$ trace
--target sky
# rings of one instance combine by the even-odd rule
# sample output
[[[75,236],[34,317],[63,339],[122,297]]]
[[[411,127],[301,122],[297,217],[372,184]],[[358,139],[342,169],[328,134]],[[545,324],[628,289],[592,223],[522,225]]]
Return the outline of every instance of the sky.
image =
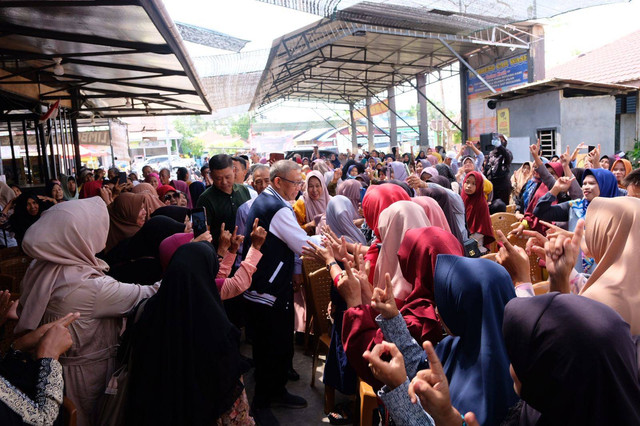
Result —
[[[164,0],[165,5],[174,21],[182,22],[207,28],[250,41],[242,51],[249,51],[270,48],[274,39],[317,21],[321,17],[253,0]],[[640,28],[640,0],[635,0],[611,5],[593,7],[572,12],[541,21],[545,26],[546,69],[569,60],[573,57],[613,41]],[[319,114],[327,118],[336,116],[316,103],[304,109],[297,105],[290,107],[267,108],[258,119],[276,122],[281,121],[301,121],[320,120]],[[460,106],[459,79],[451,78],[444,82],[442,88],[438,83],[427,86],[427,97],[441,103],[443,93],[446,109],[459,110]],[[188,48],[192,57],[230,53],[188,43]],[[396,99],[398,109],[408,109],[417,103],[416,92],[410,91]]]

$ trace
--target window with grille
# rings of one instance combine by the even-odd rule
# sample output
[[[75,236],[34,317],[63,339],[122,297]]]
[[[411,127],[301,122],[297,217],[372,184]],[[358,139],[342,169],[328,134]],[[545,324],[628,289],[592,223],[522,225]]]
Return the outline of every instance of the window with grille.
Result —
[[[542,129],[537,131],[537,137],[540,141],[541,145],[541,155],[549,159],[556,154],[556,129]]]

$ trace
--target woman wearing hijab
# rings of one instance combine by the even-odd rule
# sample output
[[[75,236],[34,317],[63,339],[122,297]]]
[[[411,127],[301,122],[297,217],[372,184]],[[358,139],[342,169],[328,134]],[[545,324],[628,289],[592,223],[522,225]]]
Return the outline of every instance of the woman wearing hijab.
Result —
[[[363,234],[354,224],[354,220],[359,219],[359,216],[353,205],[351,200],[342,195],[337,195],[330,200],[326,212],[326,221],[330,228],[339,238],[343,236],[350,243],[354,243],[367,244]]]
[[[467,226],[470,237],[475,239],[479,244],[481,252],[487,252],[486,248],[490,243],[494,241],[493,230],[489,213],[489,208],[483,193],[483,183],[484,179],[481,173],[476,171],[472,171],[467,174],[463,183],[463,191],[461,196],[465,207],[465,214]]]
[[[415,174],[419,176],[421,175],[423,169],[427,168],[432,166],[430,162],[428,160],[424,159],[417,159],[415,162]]]
[[[585,217],[589,204],[597,197],[613,198],[619,196],[617,181],[613,173],[608,170],[602,169],[588,169],[584,171],[583,180],[582,191],[584,195],[583,199],[572,200],[553,205],[560,193],[568,191],[571,182],[566,179],[561,179],[557,180],[551,190],[540,198],[533,212],[534,215],[540,219],[545,221],[568,222],[568,230],[573,232],[578,220]]]
[[[206,243],[185,244],[177,250],[173,257],[157,294],[146,301],[139,319],[130,328],[131,361],[130,378],[125,411],[127,424],[136,425],[199,425],[226,424],[225,420],[250,425],[254,424],[248,413],[248,406],[240,377],[249,369],[239,351],[240,332],[228,319],[216,287],[213,285],[219,266],[213,245]],[[234,420],[231,414],[232,408],[240,412]]]
[[[432,226],[436,226],[448,232],[451,232],[451,230],[448,222],[443,211],[437,202],[432,198],[424,196],[416,196],[410,200],[422,207],[428,219]]]
[[[466,227],[465,208],[461,196],[448,189],[444,188],[439,185],[430,184],[427,188],[421,188],[418,193],[422,196],[430,197],[436,201],[441,208],[449,225],[451,232],[462,245],[468,237]]]
[[[92,181],[85,182],[82,186],[79,197],[80,199],[84,199],[94,197],[100,195],[100,190],[103,185],[103,180],[94,180]]]
[[[515,203],[515,199],[519,197],[521,192],[524,188],[527,183],[533,176],[533,171],[531,166],[531,162],[525,161],[519,169],[515,171],[511,178],[512,191],[511,195],[511,199],[512,203]]]
[[[407,168],[405,164],[401,162],[395,161],[394,161],[389,164],[389,168],[390,166],[392,170],[392,178],[401,182],[403,182],[407,179],[408,175]]]
[[[344,181],[338,185],[336,193],[349,199],[349,200],[353,206],[355,211],[358,216],[356,219],[359,218],[358,210],[359,210],[361,202],[361,191],[363,187],[359,180],[354,179],[350,180]]]
[[[619,188],[626,188],[623,184],[624,177],[630,173],[631,173],[633,169],[630,161],[626,159],[619,159],[614,162],[611,170],[617,180]]]
[[[141,183],[133,188],[131,192],[134,194],[142,194],[144,198],[144,207],[147,213],[145,218],[148,220],[153,212],[157,209],[163,207],[164,205],[160,200],[157,192],[154,187],[147,183]]]
[[[442,330],[435,311],[434,286],[434,268],[439,254],[463,255],[462,246],[452,235],[436,227],[425,227],[407,230],[400,246],[397,250],[396,257],[404,281],[409,284],[409,290],[404,297],[395,297],[396,304],[413,338],[420,344],[428,340],[435,344],[442,338]],[[363,300],[361,305],[349,308],[344,315],[342,333],[346,352],[359,377],[377,389],[382,384],[374,378],[361,354],[366,350],[370,350],[385,339],[375,320],[377,314],[368,301]]]
[[[75,177],[62,174],[60,176],[60,180],[65,200],[69,201],[70,200],[78,199],[80,194],[77,187],[77,183]]]
[[[431,166],[434,166],[439,163],[438,159],[435,155],[431,154],[429,154],[428,156],[427,154],[427,159],[431,164]]]
[[[14,211],[9,219],[9,223],[14,234],[18,245],[21,245],[26,232],[40,217],[43,212],[44,211],[51,206],[51,204],[43,202],[38,196],[33,193],[26,191],[16,198],[14,204]]]
[[[530,298],[515,298],[508,303],[504,311],[503,333],[516,390],[523,401],[520,412],[509,424],[518,425],[561,425],[572,426],[640,424],[640,388],[638,384],[638,363],[636,341],[632,337],[628,325],[610,308],[600,303],[583,297],[555,292]]]
[[[150,184],[153,188],[157,188],[160,186],[161,182],[160,178],[158,174],[158,173],[153,172],[155,173],[151,173],[145,178],[144,182]]]
[[[163,206],[154,211],[151,215],[151,218],[158,216],[163,216],[168,217],[180,223],[186,223],[190,211],[187,207],[173,206]]]
[[[147,212],[144,206],[145,198],[145,194],[123,193],[116,198],[111,204],[108,209],[110,224],[107,237],[105,251],[107,253],[122,241],[134,235],[142,226],[146,222]]]
[[[431,179],[432,177],[439,176],[439,173],[435,167],[425,167],[419,175],[421,180],[426,182],[427,181]]]
[[[143,224],[141,228],[133,236],[122,241],[107,253],[105,259],[110,266],[109,275],[117,280],[125,282],[133,282],[145,285],[151,285],[160,280],[163,272],[159,256],[159,247],[163,240],[172,235],[190,231],[190,224],[186,225],[184,219],[180,222],[166,216],[159,215],[151,218]]]
[[[379,251],[378,244],[381,243],[378,223],[380,215],[384,210],[397,201],[404,200],[409,201],[410,197],[403,189],[396,185],[374,185],[367,190],[362,202],[362,208],[366,224],[373,232],[375,238],[365,256],[365,261],[369,261],[371,265],[371,274],[369,278],[372,281]]]
[[[449,255],[439,255],[435,268],[435,300],[439,316],[449,335],[436,346],[436,353],[441,361],[448,381],[452,405],[463,413],[473,411],[481,425],[500,425],[511,407],[518,401],[509,373],[509,361],[502,335],[502,328],[505,305],[516,296],[510,276],[504,268],[496,263],[485,259],[474,259]]]
[[[324,183],[324,177],[317,171],[311,171],[306,178],[306,189],[302,197],[297,200],[293,206],[298,222],[303,229],[310,235],[314,235],[318,223],[322,215],[325,214],[328,203],[331,197],[329,196],[328,191]]]
[[[155,293],[157,286],[143,286],[121,283],[106,275],[108,264],[94,256],[104,248],[109,230],[109,215],[104,201],[97,196],[89,199],[69,201],[55,206],[44,213],[25,235],[23,249],[26,254],[34,259],[23,280],[18,313],[19,319],[15,329],[16,333],[34,330],[41,324],[54,321],[68,312],[80,312],[80,317],[69,326],[73,340],[73,346],[60,361],[63,366],[65,383],[65,392],[78,408],[78,426],[88,425],[97,400],[103,393],[108,380],[114,369],[119,334],[122,328],[122,318],[142,299]]]
[[[640,271],[638,264],[637,253],[633,248],[640,242],[640,200],[633,197],[619,197],[614,199],[597,198],[592,201],[589,207],[585,225],[585,241],[588,255],[593,257],[596,265],[580,294],[608,305],[620,314],[630,325],[632,335],[640,335],[640,294],[638,290],[638,278]]]
[[[187,205],[186,207],[190,209],[193,208],[190,191],[189,190],[189,186],[185,181],[179,180],[173,180],[172,183],[175,189],[176,189],[186,195],[187,201]]]

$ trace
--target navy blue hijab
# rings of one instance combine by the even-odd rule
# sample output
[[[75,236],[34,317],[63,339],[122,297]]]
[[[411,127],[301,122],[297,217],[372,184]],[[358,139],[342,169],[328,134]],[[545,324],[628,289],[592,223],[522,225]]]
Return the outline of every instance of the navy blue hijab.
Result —
[[[500,425],[511,407],[518,401],[509,372],[509,361],[502,333],[504,306],[512,299],[516,297],[511,278],[506,270],[498,264],[489,260],[468,258],[451,255],[438,255],[435,270],[435,300],[441,319],[454,336],[447,336],[437,345],[436,350],[448,379],[452,405],[463,413],[473,411],[481,425]]]

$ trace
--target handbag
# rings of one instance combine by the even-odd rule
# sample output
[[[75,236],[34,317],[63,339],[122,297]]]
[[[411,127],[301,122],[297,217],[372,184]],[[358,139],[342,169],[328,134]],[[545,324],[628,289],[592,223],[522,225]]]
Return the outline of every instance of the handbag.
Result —
[[[475,239],[471,238],[469,238],[463,242],[463,246],[464,252],[465,257],[473,258],[477,258],[481,256],[481,252],[479,248],[478,243]]]
[[[129,367],[132,359],[132,354],[131,345],[129,341],[122,363],[111,376],[104,393],[100,398],[96,407],[94,424],[97,426],[121,426],[125,425],[125,406],[127,399],[128,383],[130,375]],[[150,299],[145,299],[139,305],[134,317],[133,325],[135,324],[143,313],[146,302]]]

